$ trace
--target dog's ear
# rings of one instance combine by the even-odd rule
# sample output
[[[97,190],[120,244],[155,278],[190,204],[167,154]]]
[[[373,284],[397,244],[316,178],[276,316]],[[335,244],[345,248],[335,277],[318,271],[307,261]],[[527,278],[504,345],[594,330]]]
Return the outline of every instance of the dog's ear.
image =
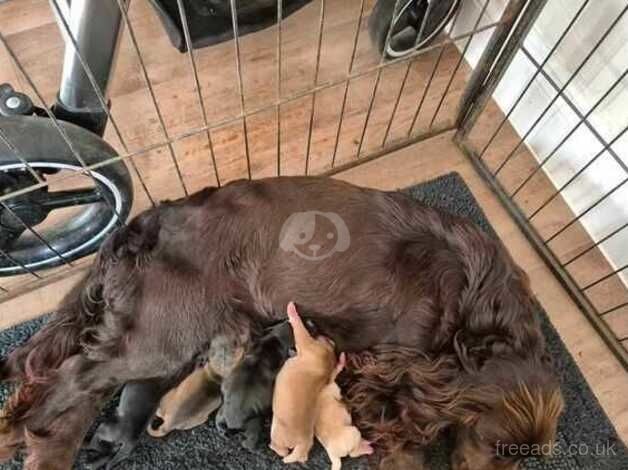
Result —
[[[460,363],[467,373],[473,374],[479,370],[478,364],[473,359],[470,355],[467,346],[463,340],[463,334],[461,330],[458,330],[454,336],[453,341],[453,346],[457,356]]]
[[[155,248],[158,242],[160,225],[158,209],[146,212],[135,218],[125,227],[115,233],[113,243],[113,251],[117,258],[135,257],[141,255],[147,255]]]

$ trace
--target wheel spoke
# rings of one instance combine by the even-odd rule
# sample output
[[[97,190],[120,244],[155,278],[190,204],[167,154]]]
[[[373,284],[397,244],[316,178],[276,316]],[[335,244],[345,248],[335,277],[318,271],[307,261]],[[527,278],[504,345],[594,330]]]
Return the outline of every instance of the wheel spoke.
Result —
[[[82,205],[91,204],[104,201],[104,197],[97,188],[90,188],[88,189],[82,189],[63,191],[59,191],[44,193],[38,198],[38,204],[43,208],[49,211],[51,210]]]

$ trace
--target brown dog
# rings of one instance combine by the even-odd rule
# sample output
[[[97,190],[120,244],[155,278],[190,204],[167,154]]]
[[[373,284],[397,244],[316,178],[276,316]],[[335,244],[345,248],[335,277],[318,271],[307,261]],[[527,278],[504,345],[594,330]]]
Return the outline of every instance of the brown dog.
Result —
[[[287,360],[276,379],[273,398],[273,418],[271,428],[271,449],[284,458],[283,463],[306,462],[314,440],[314,431],[317,415],[317,402],[321,392],[329,382],[336,364],[336,356],[331,341],[323,337],[313,338],[306,329],[294,305],[291,301],[288,305],[288,318],[293,330],[297,355]]]
[[[532,297],[526,275],[517,267],[502,245],[469,222],[426,207],[404,194],[361,188],[327,177],[283,177],[251,181],[237,181],[144,211],[109,237],[85,279],[77,286],[37,334],[0,361],[0,379],[16,382],[19,387],[7,404],[0,431],[0,457],[7,458],[25,444],[30,460],[43,462],[40,468],[60,462],[55,453],[77,448],[98,413],[98,406],[124,384],[151,379],[165,389],[181,380],[218,335],[235,338],[247,348],[253,335],[284,317],[285,305],[295,296],[322,333],[348,354],[347,382],[344,391],[357,427],[385,453],[400,448],[424,448],[448,428],[457,434],[453,463],[455,469],[515,468],[524,455],[494,455],[497,443],[547,445],[554,437],[563,404],[559,386],[540,327],[538,309]],[[382,404],[393,400],[397,405],[382,416]],[[26,429],[38,439],[26,439]]]
[[[368,441],[364,440],[358,428],[352,425],[352,420],[346,405],[342,401],[341,391],[335,380],[337,376],[344,368],[346,361],[345,353],[341,353],[339,360],[330,382],[323,389],[319,396],[317,405],[318,413],[315,425],[315,435],[325,449],[332,463],[331,470],[341,470],[341,457],[358,457],[364,455],[369,455],[373,453],[373,449]]]

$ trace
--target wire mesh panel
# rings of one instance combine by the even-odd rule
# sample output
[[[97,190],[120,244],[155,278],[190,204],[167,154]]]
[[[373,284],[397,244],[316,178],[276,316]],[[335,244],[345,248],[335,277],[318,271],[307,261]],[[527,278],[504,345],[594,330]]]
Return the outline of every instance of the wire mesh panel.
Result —
[[[469,99],[461,117],[457,140],[484,177],[488,181],[525,232],[623,363],[628,366],[628,195],[628,78],[628,6],[625,1],[607,1],[601,9],[598,2],[580,0],[573,2],[529,2],[528,10],[536,19],[528,30],[512,35],[507,44],[484,52],[480,65],[486,72],[472,85],[478,93]]]
[[[463,56],[477,37],[489,35],[495,27],[509,28],[523,2],[514,0],[504,16],[487,13],[504,10],[497,0],[482,0],[479,10],[468,7],[473,1],[426,2],[383,0],[282,0],[257,2],[271,9],[271,21],[263,29],[251,23],[251,1],[141,0],[73,0],[30,1],[27,6],[17,0],[0,3],[0,81],[33,100],[38,129],[18,118],[0,118],[0,151],[3,177],[0,198],[3,227],[12,229],[2,241],[0,300],[88,266],[91,253],[111,228],[161,200],[181,197],[209,185],[220,186],[236,179],[281,175],[330,174],[363,162],[404,145],[453,128],[460,100],[471,72]],[[75,97],[77,91],[64,86],[67,76],[74,74],[87,90],[93,106],[107,124],[103,143],[84,135],[65,122],[58,98]],[[414,46],[401,55],[394,51],[397,31],[388,27],[420,3],[431,13],[441,10],[443,25],[434,25],[427,19],[419,24]],[[220,36],[199,44],[195,16],[218,17],[222,12],[229,22]],[[119,45],[116,31],[99,31],[110,43],[85,46],[85,35],[96,34],[103,24],[119,25],[121,32]],[[92,229],[92,239],[77,252],[57,240],[60,236],[70,239]],[[79,3],[83,9],[98,8],[99,23],[84,26],[85,16],[75,16]],[[103,56],[115,66],[112,76],[103,76],[93,56]],[[36,263],[23,252],[46,252],[55,268]],[[97,214],[103,226],[79,225]],[[129,179],[130,194],[113,190],[124,184]],[[55,156],[57,163],[51,168],[41,164]],[[372,25],[380,21],[379,40]],[[169,24],[162,14],[170,7]],[[180,27],[173,37],[172,25]]]

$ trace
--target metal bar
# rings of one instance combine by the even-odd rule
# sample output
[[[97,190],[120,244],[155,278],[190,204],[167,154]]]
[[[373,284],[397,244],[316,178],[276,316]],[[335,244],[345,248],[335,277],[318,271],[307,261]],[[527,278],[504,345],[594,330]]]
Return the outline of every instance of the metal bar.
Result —
[[[99,113],[102,107],[98,96],[94,89],[93,83],[97,84],[97,88],[105,97],[115,66],[122,32],[120,12],[113,0],[72,0],[72,2],[62,0],[62,4],[54,9],[56,22],[67,21],[70,26],[71,35],[76,41],[76,48],[82,56],[88,59],[90,72],[95,80],[94,83],[85,70],[76,50],[65,47],[62,72],[59,86],[58,101],[64,108],[76,113]],[[102,137],[103,129],[93,129]],[[64,35],[64,43],[72,39]],[[124,9],[128,8],[128,0]]]
[[[549,162],[556,153],[569,139],[588,119],[605,99],[612,93],[616,86],[620,84],[626,75],[628,75],[628,70],[627,68],[615,82],[589,110],[585,115],[581,117],[577,124],[571,129],[531,173],[530,173],[510,196],[511,197],[515,197],[521,190],[543,167],[548,162]],[[610,148],[609,144],[604,144],[604,150],[608,150]],[[534,214],[529,217],[532,218],[544,205],[540,208],[536,210]],[[545,201],[547,202],[551,201],[553,197]]]
[[[610,34],[621,19],[628,9],[628,5],[626,5],[618,17],[613,21],[611,25],[604,33],[585,57],[573,73],[550,102],[544,109],[539,116],[521,138],[513,150],[508,154],[506,158],[499,166],[494,173],[494,175],[498,175],[503,168],[510,160],[540,122],[558,99],[563,95],[566,89],[584,67]]]
[[[603,146],[607,146],[608,144],[606,140],[589,121],[588,119],[584,119],[584,123],[587,128],[597,139]],[[565,93],[561,97],[579,119],[583,119],[584,116],[573,102]],[[628,173],[628,166],[614,150],[610,146],[608,151],[618,164]],[[561,88],[558,85],[550,75],[544,70],[541,70],[541,74],[546,81],[557,91]],[[526,48],[522,46],[521,50],[532,63],[538,67],[538,63]]]
[[[441,46],[430,75],[427,82],[417,108],[406,136],[409,137],[413,131],[430,88],[444,54],[447,43],[443,42]],[[451,31],[453,32],[460,16],[461,8],[458,9],[452,21]],[[469,37],[480,31],[472,31],[465,37]],[[450,43],[455,45],[455,40]]]
[[[17,220],[18,220],[21,225],[29,231],[41,242],[50,250],[62,261],[67,265],[72,266],[72,263],[68,260],[60,253],[32,227],[26,223],[4,202],[0,202],[0,205]]]
[[[409,61],[406,66],[406,69],[393,108],[391,115],[389,119],[381,146],[381,148],[385,147],[386,142],[395,116],[408,78],[413,61]],[[429,2],[421,23],[414,45],[415,49],[421,40],[426,26],[428,17],[429,17],[433,7],[437,2]]]
[[[315,71],[313,84],[314,89],[317,86],[319,77],[322,42],[324,29],[325,11],[325,0],[321,0],[321,6],[319,22],[318,40]],[[308,133],[306,148],[305,175],[308,175],[309,171],[309,163],[312,137],[316,102],[316,92],[312,92],[311,109],[309,120]]]
[[[583,173],[595,162],[616,142],[628,132],[628,125],[621,132],[589,161],[570,178],[547,199],[545,200],[543,204],[532,213],[529,218],[530,220],[540,213],[550,202],[564,190]],[[510,196],[514,198],[514,195]]]
[[[280,104],[283,105],[300,99],[310,94],[314,91],[320,92],[325,90],[365,76],[382,67],[387,67],[393,64],[406,62],[418,56],[439,48],[444,44],[449,44],[469,36],[473,33],[465,33],[465,34],[446,40],[442,43],[433,45],[404,57],[390,61],[382,66],[378,65],[353,74],[349,77],[327,82],[315,88],[304,91],[297,92],[283,99]],[[86,171],[93,170],[120,161],[127,160],[157,149],[167,147],[168,141],[162,141],[142,148],[136,151],[129,152],[85,167]],[[202,126],[177,134],[171,138],[170,142],[177,142],[204,132],[226,126],[242,119],[242,115],[238,114],[218,121],[210,125]],[[6,200],[16,196],[48,186],[48,183],[44,181],[16,191],[8,195],[0,195],[0,201]],[[257,107],[247,112],[248,117],[272,110],[276,107],[277,103]],[[481,28],[481,30],[487,30],[500,23],[494,23]],[[56,181],[64,180],[60,178]]]
[[[593,245],[589,247],[582,252],[574,256],[570,259],[561,265],[566,268],[567,266],[591,251],[592,250],[605,242],[614,236],[619,233],[627,227],[628,227],[628,221],[621,226],[611,232],[605,236]]]
[[[607,280],[615,275],[619,274],[622,271],[628,268],[628,264],[624,264],[621,268],[617,269],[614,271],[583,287],[582,290],[585,291]]]
[[[399,106],[402,95],[410,72],[411,66],[414,62],[408,62],[399,90],[399,92],[396,98],[385,132],[382,142],[381,147],[382,149],[385,145],[389,135],[392,125],[394,119]]]
[[[126,26],[138,60],[143,77],[149,91],[154,108],[157,115],[159,123],[165,138],[169,141],[170,137],[163,116],[159,107],[153,87],[135,35],[134,30],[128,16],[123,0],[116,0]],[[172,143],[168,142],[168,146],[169,152],[177,175],[185,196],[189,194],[178,163]]]
[[[533,24],[547,2],[546,0],[540,2],[533,2],[529,9],[536,5],[532,18],[526,18],[527,24],[520,30],[515,30],[510,41],[506,44],[502,62],[496,63],[495,69],[500,72],[494,77],[488,77],[492,79],[491,86],[486,86],[482,91],[482,97],[477,99],[476,103],[481,103],[471,108],[469,116],[465,117],[461,132],[466,135],[477,121],[487,102],[491,97],[497,86],[519,49]],[[585,0],[539,66],[530,79],[525,85],[524,88],[479,153],[481,159],[489,147],[514,112],[534,81],[541,72],[573,27],[590,0]],[[504,31],[504,41],[508,35],[508,31]]]
[[[126,143],[117,124],[112,115],[106,100],[100,88],[97,80],[88,64],[79,49],[80,49],[76,39],[73,34],[69,25],[58,4],[58,0],[51,0],[60,24],[61,24],[74,50],[76,58],[78,59],[93,89],[95,95],[103,111],[107,116],[122,147],[125,152],[129,151]],[[142,187],[153,207],[155,206],[154,201],[141,175],[134,162],[131,160],[131,165],[135,172]],[[28,81],[31,82],[30,78],[27,77]],[[49,107],[44,104],[47,109]]]
[[[359,159],[369,122],[380,81],[383,69],[381,66],[377,71],[376,79],[371,94],[363,128],[361,134],[356,155],[356,158]],[[384,43],[384,46],[379,64],[381,65],[385,64],[387,51],[389,47],[391,38],[394,21],[395,17],[399,11],[400,0],[396,0],[391,21],[391,23],[388,28],[386,39]]]
[[[344,83],[345,84],[339,120],[336,135],[333,154],[332,155],[331,168],[335,168],[335,164],[341,131],[344,120],[344,114],[347,101],[350,78],[355,60],[360,33],[361,25],[363,20],[365,0],[361,0],[360,8],[355,30],[352,51],[347,73],[347,78]]]
[[[628,302],[624,302],[624,303],[605,311],[600,313],[599,316],[601,317],[609,314],[628,306]]]
[[[530,223],[517,205],[509,197],[500,182],[493,176],[479,156],[462,141],[457,134],[455,140],[461,150],[465,154],[480,176],[489,186],[504,207],[511,215],[524,234],[539,253],[556,277],[564,286],[590,322],[611,350],[616,356],[624,368],[628,370],[628,352],[617,339],[611,329],[599,316],[596,308],[581,290],[568,271],[563,268],[554,253],[546,245],[538,233]]]
[[[434,63],[432,70],[425,87],[415,113],[411,122],[411,124],[408,130],[407,137],[409,137],[414,129],[430,88],[439,66],[445,51],[445,47],[442,47]]]
[[[459,54],[459,58],[442,95],[438,103],[435,111],[430,121],[428,131],[432,127],[441,109],[445,99],[450,89],[452,84],[473,39],[473,34],[467,40],[463,49],[462,53]],[[478,27],[482,19],[491,0],[485,0],[479,15],[472,29],[474,32]]]
[[[201,88],[193,49],[185,7],[182,0],[177,0],[177,4],[179,11],[185,41],[196,90],[199,107],[201,111],[204,127],[206,131],[207,140],[217,185],[219,188],[221,185],[211,135],[210,126],[209,126]]]
[[[626,178],[607,193],[603,197],[599,199],[580,214],[573,219],[566,225],[556,232],[550,237],[543,242],[546,244],[548,244],[554,239],[592,210],[613,194],[623,186],[627,181],[628,183],[628,178]]]
[[[1,32],[0,33],[0,41],[20,73],[25,79],[32,90],[42,105],[51,123],[59,133],[64,142],[76,160],[95,184],[98,188],[98,182],[75,147],[68,135],[59,123],[58,119],[54,116],[42,95],[28,74]],[[45,181],[30,187],[4,195],[0,195],[0,201],[9,199],[19,194],[24,194],[28,192],[33,188],[47,187],[49,182]],[[122,224],[120,215],[112,204],[105,197],[105,201],[112,213],[116,214],[118,224]]]
[[[22,158],[18,150],[9,140],[1,127],[0,128],[0,140],[21,163],[25,165],[26,168],[29,172],[35,179],[39,183],[44,181],[34,170],[31,166],[26,160]]]
[[[276,110],[277,122],[277,176],[281,176],[281,113],[280,104],[282,97],[282,86],[281,82],[282,76],[282,27],[283,5],[283,0],[277,0],[277,88],[276,92],[277,98]]]
[[[243,116],[242,120],[243,126],[245,149],[245,154],[246,158],[248,179],[252,179],[249,145],[248,140],[248,131],[245,107],[245,103],[241,64],[239,41],[239,29],[238,25],[236,0],[230,0],[230,6],[234,39],[234,43],[236,64],[236,70],[241,112]]]
[[[24,270],[33,276],[38,279],[44,279],[44,277],[38,274],[29,268],[21,262],[12,257],[11,255],[0,248],[0,256],[3,256],[10,260],[15,266],[19,266]]]
[[[502,15],[503,24],[499,25],[492,34],[466,86],[458,106],[456,124],[459,128],[460,136],[466,135],[476,122],[481,112],[492,95],[515,56],[520,42],[528,33],[546,4],[548,0],[510,0],[507,5]]]

